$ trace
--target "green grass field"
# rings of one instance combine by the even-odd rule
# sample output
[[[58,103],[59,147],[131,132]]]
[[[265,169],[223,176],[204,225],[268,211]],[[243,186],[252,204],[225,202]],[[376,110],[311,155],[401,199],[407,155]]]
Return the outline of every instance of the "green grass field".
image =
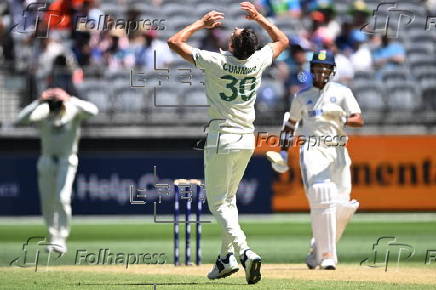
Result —
[[[34,266],[22,267],[8,266],[12,259],[23,256],[22,245],[29,237],[46,235],[45,228],[40,221],[12,220],[0,220],[0,263],[1,289],[139,289],[235,289],[249,287],[255,289],[333,289],[350,287],[361,289],[436,289],[436,283],[436,263],[436,259],[430,264],[425,264],[427,250],[435,250],[434,254],[436,258],[436,215],[432,214],[419,215],[413,214],[385,214],[379,215],[357,214],[338,245],[339,257],[341,264],[336,272],[314,271],[305,270],[304,261],[311,233],[308,215],[303,214],[293,215],[265,216],[243,218],[241,224],[247,235],[250,246],[262,256],[265,270],[262,281],[255,285],[245,286],[245,281],[241,271],[236,276],[217,281],[208,281],[205,277],[210,266],[192,267],[157,266],[153,264],[143,265],[132,265],[126,268],[124,261],[118,265],[105,265],[91,266],[82,260],[79,266],[76,260],[77,253],[98,253],[100,249],[106,249],[115,254],[161,253],[165,264],[172,264],[173,260],[172,224],[159,224],[130,218],[105,220],[97,219],[74,219],[71,236],[68,243],[69,251],[65,256],[52,260],[48,269],[41,261],[37,273]],[[384,236],[395,236],[398,242],[408,244],[416,250],[410,259],[402,259],[398,265],[391,258],[387,273],[383,268],[373,268],[358,265],[362,260],[373,255],[372,246],[378,238]],[[219,252],[220,233],[216,223],[203,225],[202,248],[204,265],[213,263]],[[47,261],[44,252],[39,260]],[[195,240],[193,236],[192,245],[194,251]],[[182,249],[181,258],[185,255]],[[185,241],[182,234],[181,241]],[[398,280],[396,276],[403,278]]]

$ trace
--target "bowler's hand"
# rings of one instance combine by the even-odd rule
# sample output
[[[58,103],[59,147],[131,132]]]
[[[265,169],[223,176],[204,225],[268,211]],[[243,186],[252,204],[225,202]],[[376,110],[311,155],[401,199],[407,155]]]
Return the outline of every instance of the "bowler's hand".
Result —
[[[206,14],[201,18],[202,23],[202,27],[205,28],[211,29],[222,25],[222,23],[218,21],[224,19],[224,14],[220,12],[213,10]]]
[[[258,20],[259,16],[261,15],[253,4],[249,2],[242,2],[241,4],[240,2],[241,9],[245,11],[247,14],[245,17],[246,19],[251,20]]]

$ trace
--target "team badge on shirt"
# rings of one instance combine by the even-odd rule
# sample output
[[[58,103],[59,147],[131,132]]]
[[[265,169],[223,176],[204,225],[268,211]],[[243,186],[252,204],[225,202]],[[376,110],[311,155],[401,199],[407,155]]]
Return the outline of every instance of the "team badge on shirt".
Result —
[[[306,82],[308,79],[308,75],[303,71],[301,72],[299,72],[297,76],[298,81],[302,83]]]
[[[336,97],[331,97],[330,100],[333,104],[334,103],[336,102]]]

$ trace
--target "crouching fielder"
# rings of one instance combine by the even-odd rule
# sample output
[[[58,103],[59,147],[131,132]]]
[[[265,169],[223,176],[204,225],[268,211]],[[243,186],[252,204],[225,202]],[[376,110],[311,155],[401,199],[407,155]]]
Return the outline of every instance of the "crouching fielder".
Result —
[[[309,202],[313,236],[311,244],[311,251],[306,260],[307,266],[311,269],[317,268],[335,270],[337,262],[336,246],[347,224],[360,204],[354,200],[350,201],[351,185],[350,160],[345,144],[347,138],[344,131],[344,126],[357,127],[364,126],[359,106],[350,89],[337,83],[330,82],[330,78],[335,75],[335,62],[334,57],[330,52],[322,51],[314,53],[311,63],[311,72],[313,76],[313,87],[298,93],[292,102],[290,112],[285,114],[283,130],[286,134],[282,134],[284,142],[280,154],[282,158],[270,158],[276,171],[283,172],[287,169],[288,148],[291,144],[288,136],[299,136],[298,143],[302,144],[302,138],[306,138],[306,143],[300,146],[300,166],[306,194]],[[295,134],[293,133],[298,123]]]
[[[80,122],[98,113],[98,108],[94,104],[70,96],[62,89],[56,88],[44,91],[39,99],[24,108],[19,114],[17,123],[34,123],[38,125],[41,137],[42,152],[37,164],[39,192],[44,220],[48,228],[50,245],[47,250],[62,253],[67,252],[66,241],[70,231],[71,209],[71,191],[78,163],[77,152],[77,146],[80,133]]]

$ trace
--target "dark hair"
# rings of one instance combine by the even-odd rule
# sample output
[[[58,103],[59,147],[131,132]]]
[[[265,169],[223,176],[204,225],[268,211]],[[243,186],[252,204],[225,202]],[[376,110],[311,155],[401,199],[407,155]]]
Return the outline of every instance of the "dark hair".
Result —
[[[294,54],[302,52],[303,53],[305,52],[304,48],[300,47],[302,46],[298,44],[293,44],[291,45],[290,45],[289,49],[292,55],[294,55]]]
[[[60,66],[65,67],[67,64],[67,60],[65,55],[63,54],[58,54],[60,55],[56,56],[53,62],[53,65],[56,66]]]
[[[258,41],[257,36],[252,28],[244,28],[239,35],[233,37],[232,42],[233,50],[234,48],[233,54],[237,59],[243,60],[248,59],[256,50],[258,46]]]

